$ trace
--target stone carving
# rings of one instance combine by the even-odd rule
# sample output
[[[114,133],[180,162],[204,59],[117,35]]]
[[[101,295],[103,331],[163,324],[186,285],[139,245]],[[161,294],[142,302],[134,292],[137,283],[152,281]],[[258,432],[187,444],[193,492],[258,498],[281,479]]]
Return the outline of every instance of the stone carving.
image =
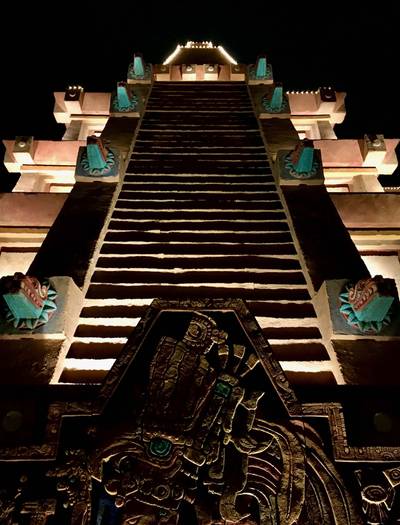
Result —
[[[294,150],[287,155],[285,159],[285,166],[291,176],[297,179],[309,179],[316,175],[318,170],[318,162],[314,155],[314,147],[312,141],[306,139],[299,143]]]
[[[17,486],[12,489],[8,488],[6,489],[0,488],[0,525],[14,525],[15,523],[14,517],[16,509],[16,507],[20,501],[27,479],[26,475],[22,475],[19,480]]]
[[[7,490],[0,489],[0,523],[4,525],[12,525],[13,522],[12,517],[14,513],[16,500],[18,499],[18,495],[14,497],[11,496]]]
[[[359,469],[355,471],[356,478],[361,490],[361,496],[362,510],[365,516],[367,525],[385,525],[390,518],[396,494],[396,488],[400,483],[400,467],[394,467],[382,471],[378,471],[371,468],[365,469]]]
[[[287,97],[284,95],[282,86],[276,85],[273,91],[271,96],[265,95],[262,100],[262,104],[264,109],[269,113],[273,113],[275,114],[289,112],[289,105]]]
[[[7,276],[0,279],[0,294],[3,300],[3,305],[4,316],[7,322],[13,325],[14,328],[32,330],[37,328],[48,322],[48,321],[55,312],[57,308],[55,301],[57,294],[50,284],[46,279],[41,282],[35,277],[16,272],[13,276]]]
[[[56,466],[52,469],[48,470],[47,476],[51,478],[56,478],[57,482],[56,489],[65,496],[63,506],[72,510],[71,521],[71,525],[87,525],[90,521],[90,506],[91,486],[92,488],[90,466],[87,460],[87,456],[83,450],[70,450],[65,452],[65,462]]]
[[[313,141],[306,139],[298,143],[294,150],[279,150],[277,157],[277,165],[279,173],[279,180],[281,185],[306,184],[323,184],[324,180],[323,170],[320,150],[314,148]]]
[[[112,100],[112,111],[124,113],[131,112],[136,110],[138,105],[138,97],[132,93],[128,90],[126,82],[118,82],[116,92]]]
[[[272,83],[273,78],[272,73],[272,69],[271,65],[267,61],[266,55],[262,55],[257,58],[256,64],[249,66],[249,81],[258,81],[268,83]]]
[[[379,333],[386,326],[390,324],[391,320],[392,307],[397,296],[397,291],[394,279],[383,278],[380,274],[372,278],[363,279],[354,284],[348,284],[345,291],[342,292],[339,297],[341,304],[340,311],[347,321],[349,325],[359,330],[364,333]]]
[[[56,499],[50,499],[48,500],[30,501],[26,502],[22,505],[21,514],[27,514],[30,516],[30,520],[29,525],[45,525],[49,516],[54,516],[56,507]]]
[[[49,477],[34,494],[41,500],[33,499],[30,486],[26,510],[30,510],[29,502],[53,499],[57,490],[66,510],[57,505],[54,523],[70,520],[73,525],[104,523],[123,525],[146,525],[188,523],[203,525],[350,525],[362,523],[334,466],[324,453],[319,436],[306,419],[318,417],[329,421],[334,460],[344,460],[343,471],[353,473],[355,468],[350,462],[380,461],[386,469],[378,484],[390,495],[400,481],[399,451],[393,447],[353,447],[347,441],[341,404],[299,404],[278,363],[273,357],[258,325],[242,300],[206,299],[178,301],[157,300],[149,307],[101,390],[95,401],[50,403],[46,424],[41,431],[47,445],[21,446],[2,452],[3,461],[24,461],[39,465],[38,460],[53,460],[39,475]],[[13,520],[24,507],[21,497],[16,504],[8,495],[7,513]],[[367,490],[368,508],[379,506]],[[62,415],[84,416],[69,417],[60,428]],[[390,513],[397,513],[397,503],[395,498]],[[391,507],[389,496],[382,508]],[[86,450],[75,450],[76,442]],[[35,475],[33,484],[41,480]]]
[[[86,156],[83,156],[82,161],[82,167],[89,172],[90,175],[99,174],[103,175],[107,174],[115,163],[115,160],[113,152],[105,147],[101,139],[95,136],[87,136],[87,143]]]
[[[65,91],[64,100],[68,102],[71,101],[82,101],[84,92],[84,88],[82,86],[78,85],[69,85]]]
[[[356,523],[352,506],[344,497],[345,489],[319,446],[308,439],[306,461],[302,438],[296,433],[296,427],[263,420],[257,413],[263,392],[252,388],[252,375],[260,364],[258,356],[244,345],[228,343],[228,334],[219,329],[214,319],[199,312],[194,312],[181,341],[164,335],[161,339],[149,366],[145,403],[133,431],[121,435],[99,450],[94,461],[93,475],[102,482],[107,493],[115,498],[115,505],[122,510],[122,524],[176,524],[180,514],[187,505],[193,506],[199,525],[220,523],[275,525],[307,523],[304,505],[306,480],[313,490],[325,495],[327,484],[337,487],[326,499],[327,505],[334,505],[330,512],[338,521],[321,521],[321,509],[316,511],[314,523]]]
[[[151,77],[151,65],[145,63],[142,56],[135,52],[133,60],[131,64],[129,64],[128,71],[128,79],[135,81],[150,81]]]
[[[384,136],[381,134],[367,134],[365,135],[364,136],[364,140],[366,144],[368,150],[370,150],[381,151],[379,150],[385,151],[386,147],[385,146]]]
[[[86,179],[103,179],[114,181],[115,178],[118,178],[119,166],[119,157],[117,151],[111,148],[105,146],[101,138],[94,136],[87,136],[87,146],[79,149],[76,171],[76,176]]]
[[[320,99],[321,97],[321,102],[336,102],[337,99],[335,90],[331,87],[329,86],[319,87]]]

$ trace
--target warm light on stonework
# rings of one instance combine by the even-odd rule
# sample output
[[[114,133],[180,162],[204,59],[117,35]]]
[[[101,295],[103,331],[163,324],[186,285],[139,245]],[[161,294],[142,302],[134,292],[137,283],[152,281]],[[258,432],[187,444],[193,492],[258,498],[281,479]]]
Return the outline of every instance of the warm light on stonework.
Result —
[[[178,44],[176,48],[167,58],[163,63],[163,65],[167,65],[176,57],[179,52],[181,48],[181,45]]]
[[[211,41],[196,42],[192,41],[187,41],[186,45],[183,47],[188,48],[213,48],[215,47]]]
[[[218,49],[225,57],[231,64],[237,65],[237,63],[226,51],[223,47],[224,46],[218,46]]]
[[[167,58],[163,63],[163,65],[167,65],[171,63],[178,54],[181,49],[218,49],[225,58],[232,64],[237,65],[237,63],[234,59],[221,45],[215,47],[212,41],[203,41],[201,42],[187,41],[184,46],[178,44],[176,48]]]

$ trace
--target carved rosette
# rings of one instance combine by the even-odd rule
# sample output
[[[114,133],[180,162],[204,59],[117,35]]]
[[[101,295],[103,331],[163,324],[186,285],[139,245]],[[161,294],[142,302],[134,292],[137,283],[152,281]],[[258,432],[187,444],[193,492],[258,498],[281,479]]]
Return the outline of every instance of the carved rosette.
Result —
[[[392,517],[392,510],[396,495],[396,490],[400,482],[400,467],[394,467],[380,471],[370,468],[356,470],[355,475],[361,491],[361,504],[367,525],[386,525]]]

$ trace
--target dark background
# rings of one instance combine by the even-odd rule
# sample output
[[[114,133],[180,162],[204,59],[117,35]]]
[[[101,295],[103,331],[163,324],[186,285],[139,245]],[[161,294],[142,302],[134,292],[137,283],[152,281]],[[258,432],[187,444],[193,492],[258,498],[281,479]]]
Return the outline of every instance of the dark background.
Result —
[[[275,80],[283,82],[285,89],[315,89],[325,84],[348,93],[346,100],[347,115],[343,124],[336,127],[338,138],[359,138],[365,133],[382,133],[387,137],[400,137],[399,69],[400,23],[396,7],[385,2],[292,2],[272,1],[235,3],[222,1],[206,2],[119,2],[54,2],[48,5],[38,3],[26,5],[18,3],[3,9],[1,41],[2,57],[2,106],[0,124],[0,139],[11,139],[18,135],[32,135],[38,139],[60,139],[65,128],[53,119],[53,91],[62,90],[70,83],[79,83],[88,91],[110,91],[117,81],[125,78],[128,64],[134,52],[141,51],[147,62],[160,63],[175,49],[176,44],[192,40],[212,40],[215,45],[221,44],[240,63],[253,63],[259,53],[266,53],[273,66]],[[7,185],[6,171],[2,167],[3,190]]]

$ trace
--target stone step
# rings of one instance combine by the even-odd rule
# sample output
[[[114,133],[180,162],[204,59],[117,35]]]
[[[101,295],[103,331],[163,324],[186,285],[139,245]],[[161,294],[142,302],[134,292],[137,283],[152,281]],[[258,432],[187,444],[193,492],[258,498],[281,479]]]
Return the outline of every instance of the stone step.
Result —
[[[128,338],[134,330],[134,326],[130,326],[125,324],[115,325],[108,325],[102,324],[99,318],[99,324],[95,325],[82,322],[78,326],[75,332],[74,336],[80,339],[80,342],[74,342],[69,350],[68,357],[81,358],[92,357],[96,357],[96,353],[90,356],[86,347],[85,349],[85,344],[84,338],[90,338],[94,337],[99,338],[118,338]],[[110,357],[115,358],[118,354],[120,350],[119,345],[117,351],[112,344],[108,342],[108,346],[103,347],[101,355],[102,358],[106,358]]]
[[[191,108],[195,106],[201,110],[207,111],[215,107],[225,107],[240,110],[244,108],[248,109],[253,108],[246,92],[234,92],[224,91],[220,100],[217,100],[213,92],[203,94],[197,91],[181,92],[176,91],[167,93],[152,91],[151,96],[146,107],[146,111],[155,106],[158,111],[162,111],[166,106],[170,106],[171,111],[178,112],[182,110],[185,106]]]
[[[90,357],[86,345],[88,341],[99,338],[103,341],[116,338],[118,340],[117,347],[109,342],[104,344],[101,354],[98,355],[103,358],[116,357],[120,350],[120,340],[129,338],[138,322],[138,318],[125,320],[121,319],[117,324],[110,324],[106,318],[83,319],[76,330],[74,335],[76,339],[70,349],[67,357],[81,358]],[[274,341],[274,346],[277,350],[284,360],[313,360],[317,359],[322,360],[326,359],[328,355],[326,351],[322,352],[321,343],[320,344],[321,336],[318,327],[312,326],[293,326],[282,330],[278,337],[274,337],[275,333],[271,328],[266,327],[262,328],[263,335],[268,340]],[[303,340],[307,340],[309,344],[315,340],[318,340],[317,345],[309,350]],[[282,320],[278,319],[271,319],[271,323],[282,324]],[[258,318],[259,325],[263,327],[263,320],[268,318]],[[309,319],[309,324],[316,323],[316,319]],[[275,342],[283,340],[284,345],[280,345]],[[288,342],[290,340],[291,350],[287,349]],[[287,324],[289,319],[285,318],[283,321]],[[301,341],[295,348],[296,341]],[[293,321],[298,322],[298,318]]]
[[[338,385],[337,384],[334,373],[330,370],[334,369],[330,361],[325,361],[325,370],[321,370],[321,363],[318,362],[316,367],[312,366],[313,362],[305,362],[301,370],[292,370],[284,369],[288,383],[294,387],[305,387],[309,388],[316,387],[325,387]]]
[[[188,144],[184,146],[182,145],[176,145],[175,142],[167,144],[164,140],[162,144],[155,142],[136,141],[133,153],[150,154],[167,154],[180,155],[189,153],[192,154],[205,154],[212,155],[216,154],[229,156],[230,155],[252,155],[265,154],[265,148],[262,146],[238,146],[232,147],[223,145],[217,146],[199,145]]]
[[[236,175],[200,174],[132,174],[126,173],[124,180],[124,188],[126,184],[143,183],[161,183],[168,185],[172,183],[189,184],[195,183],[208,184],[220,184],[228,187],[231,184],[260,184],[271,181],[272,174],[248,175]]]
[[[308,339],[301,339],[299,338],[294,340],[269,339],[269,343],[276,359],[287,362],[292,361],[298,362],[299,361],[321,361],[328,360],[329,356],[323,343],[318,338]]]
[[[112,242],[124,242],[131,243],[144,241],[160,243],[183,242],[197,243],[200,242],[211,242],[248,243],[283,243],[292,241],[290,231],[248,232],[241,233],[233,232],[228,233],[191,231],[189,232],[157,232],[135,231],[108,231],[105,237],[105,241]]]
[[[297,258],[293,258],[254,256],[249,256],[189,257],[156,257],[142,256],[110,257],[100,256],[96,265],[97,269],[115,268],[124,269],[133,269],[137,270],[142,268],[155,269],[188,269],[192,268],[199,269],[240,269],[240,270],[252,268],[257,269],[274,269],[287,270],[300,269],[300,264]]]
[[[122,190],[117,201],[117,205],[122,201],[126,201],[131,199],[136,201],[140,199],[145,200],[153,198],[157,200],[169,198],[177,201],[198,200],[202,200],[208,202],[210,207],[212,206],[214,201],[249,201],[253,204],[255,200],[261,201],[268,200],[267,195],[272,192],[276,197],[276,187],[274,182],[264,184],[264,191],[236,191],[232,190],[218,191],[217,190],[211,191],[191,190],[189,189],[160,192],[159,190],[145,190],[147,191],[134,190],[130,191],[126,190]]]
[[[192,242],[185,243],[183,242],[171,242],[165,243],[161,242],[127,243],[106,242],[101,246],[100,254],[112,254],[116,255],[121,254],[156,254],[160,256],[164,254],[172,254],[183,255],[188,254],[227,255],[231,254],[236,255],[254,255],[258,254],[265,255],[295,255],[296,251],[292,242],[280,243],[274,242],[269,244],[263,243],[254,244],[239,243],[231,242],[233,243]]]
[[[148,104],[154,105],[158,107],[160,112],[166,105],[170,105],[173,111],[178,111],[184,106],[191,106],[196,105],[207,110],[216,106],[229,106],[235,108],[252,107],[247,93],[243,92],[234,92],[224,91],[223,96],[218,101],[214,95],[215,92],[204,93],[204,94],[198,91],[178,92],[179,91],[163,93],[165,92],[152,91]],[[145,106],[147,111],[149,106]],[[175,101],[176,106],[173,105]]]
[[[178,174],[176,173],[187,174],[208,174],[235,175],[272,174],[271,168],[263,161],[256,163],[239,164],[222,162],[197,162],[192,163],[182,162],[170,162],[166,163],[142,162],[130,161],[127,172],[131,173]]]
[[[212,119],[208,113],[197,113],[195,119],[193,113],[182,113],[178,116],[171,118],[171,113],[165,112],[163,118],[152,118],[145,116],[140,127],[142,131],[150,129],[155,130],[161,130],[175,128],[178,130],[196,131],[200,129],[207,131],[217,130],[218,132],[223,131],[238,131],[242,130],[246,132],[250,129],[257,129],[257,121],[252,117],[245,113],[239,113],[230,117],[228,113],[214,113]]]
[[[91,355],[101,355],[96,343],[88,344],[88,349],[84,355],[88,355],[88,357],[68,357],[65,361],[65,367],[59,382],[66,383],[85,383],[102,382],[113,365],[118,354],[114,358],[110,357],[89,357]],[[332,371],[333,366],[330,360],[319,360],[291,360],[287,361],[281,360],[280,364],[291,384],[298,385],[332,384],[336,384]],[[88,354],[91,349],[92,353]]]
[[[135,221],[157,220],[161,221],[165,220],[194,221],[205,220],[203,221],[220,220],[253,221],[274,220],[275,217],[279,217],[282,212],[280,201],[269,201],[267,206],[263,206],[267,211],[256,211],[248,210],[244,211],[224,210],[196,210],[190,209],[168,210],[135,209],[123,210],[117,209],[113,211],[112,218],[114,219],[137,220]]]
[[[269,342],[270,346],[275,358],[279,361],[289,363],[328,361],[329,357],[327,352],[323,344],[316,340],[301,340],[289,341],[282,344],[276,344],[274,340]],[[105,359],[116,359],[126,343],[117,342],[113,343],[109,342],[93,342],[93,338],[85,342],[84,333],[92,333],[87,330],[88,326],[82,325],[78,329],[81,333],[79,340],[73,343],[69,351],[67,359],[85,360],[90,359],[100,360]],[[133,331],[131,327],[131,331],[125,330],[126,340]],[[83,364],[77,362],[76,365]],[[98,334],[103,333],[99,330]],[[105,331],[105,333],[113,333]],[[104,336],[101,336],[102,341]]]
[[[205,199],[201,200],[195,200],[189,198],[180,200],[176,200],[171,196],[160,195],[145,199],[118,199],[115,208],[117,210],[145,210],[149,211],[158,210],[166,211],[167,210],[174,211],[178,210],[197,211],[202,213],[209,212],[221,212],[238,210],[238,214],[244,211],[247,212],[251,211],[260,212],[267,210],[272,206],[277,206],[281,207],[281,203],[277,198],[277,194],[275,190],[264,194],[263,200],[252,201],[240,199],[227,200],[217,198],[211,201]]]
[[[315,317],[316,315],[312,302],[305,300],[290,301],[286,300],[276,301],[262,301],[250,299],[246,301],[247,306],[252,314],[257,318],[264,317],[273,317],[283,319],[289,318],[296,319],[302,319],[308,317]]]
[[[192,151],[192,149],[182,152],[164,151],[160,152],[150,151],[146,152],[134,150],[131,157],[131,161],[138,161],[151,162],[149,161],[159,162],[163,161],[170,162],[183,162],[192,161],[196,159],[200,162],[234,162],[236,161],[246,163],[254,161],[255,162],[267,161],[267,157],[266,153],[262,151],[254,152],[231,152],[229,153],[224,151],[220,152],[211,152],[205,147],[202,151]]]
[[[194,231],[222,232],[222,231],[235,233],[244,232],[288,231],[288,226],[283,212],[275,212],[276,217],[272,218],[268,221],[246,221],[231,220],[225,221],[217,220],[211,221],[207,220],[193,220],[187,219],[179,221],[140,221],[126,219],[122,220],[110,220],[108,231],[121,231],[125,230],[136,231],[167,231],[171,232]]]
[[[297,284],[271,284],[267,285],[250,283],[230,283],[218,282],[207,284],[192,283],[178,284],[171,284],[161,282],[157,284],[135,284],[130,283],[125,285],[104,283],[91,283],[86,297],[90,299],[145,299],[157,297],[169,299],[175,298],[200,297],[220,297],[218,298],[240,297],[244,299],[261,300],[309,300],[310,298],[306,285]]]
[[[216,100],[212,93],[188,92],[184,93],[180,92],[169,93],[153,92],[146,107],[146,111],[154,111],[161,112],[164,110],[169,110],[176,113],[186,109],[191,110],[194,108],[200,111],[205,111],[209,112],[216,108],[223,108],[223,110],[243,111],[252,111],[252,105],[246,93],[236,93],[225,91],[220,100]]]
[[[104,337],[100,336],[101,340],[97,341],[93,341],[94,337],[90,338],[74,341],[71,346],[68,353],[67,359],[82,359],[80,360],[89,359],[114,359],[118,356],[125,344],[127,338],[133,330],[132,327],[129,332],[125,332],[125,334],[122,338],[122,342],[115,338],[115,342],[106,341]],[[81,329],[78,326],[77,332]],[[114,339],[112,335],[110,339]]]
[[[185,135],[188,139],[192,135],[201,134],[203,139],[204,134],[220,134],[221,136],[228,137],[231,135],[241,136],[242,134],[246,135],[253,134],[259,134],[259,129],[255,127],[250,129],[245,126],[236,127],[230,126],[211,126],[203,127],[199,125],[195,127],[181,126],[178,129],[171,125],[157,126],[154,125],[148,126],[141,127],[141,132],[149,132],[153,134],[157,133],[167,135],[175,135],[175,137],[180,134]]]
[[[117,305],[103,304],[99,304],[93,305],[91,300],[85,300],[84,306],[81,312],[81,319],[102,317],[103,318],[107,318],[111,320],[115,318],[123,318],[127,319],[131,318],[136,319],[143,317],[152,301],[150,301],[140,305],[132,304],[121,304]]]
[[[107,318],[111,320],[123,318],[128,319],[139,319],[145,314],[153,298],[145,300],[133,300],[125,299],[116,301],[108,300],[85,299],[84,307],[81,313],[81,322],[86,323],[85,318]],[[294,319],[301,320],[306,317],[315,318],[315,311],[311,302],[302,300],[296,301],[255,301],[251,299],[247,301],[247,305],[252,314],[258,318],[263,317],[275,317],[282,319],[284,324],[286,319]],[[285,341],[278,341],[280,346]]]
[[[204,181],[200,182],[191,181],[167,182],[160,181],[156,182],[134,182],[130,180],[123,183],[122,190],[130,192],[145,191],[155,191],[160,193],[165,192],[169,193],[173,191],[177,191],[184,192],[189,190],[191,192],[195,191],[215,193],[238,192],[251,192],[270,191],[271,185],[276,189],[275,183],[272,176],[264,174],[262,182],[213,182]]]
[[[142,283],[145,285],[162,283],[183,285],[186,283],[206,283],[211,286],[214,283],[224,283],[224,286],[229,286],[231,282],[238,283],[244,283],[249,286],[277,284],[292,284],[294,285],[305,284],[305,280],[301,270],[261,270],[257,271],[240,269],[236,270],[220,269],[221,270],[185,269],[179,270],[175,269],[162,269],[157,271],[126,269],[108,269],[96,270],[93,275],[91,281],[93,283],[112,283],[118,284],[131,283],[135,285]]]
[[[176,97],[175,104],[166,98],[152,101],[146,106],[146,113],[157,112],[171,112],[190,113],[195,112],[201,114],[208,114],[212,113],[216,114],[229,112],[233,114],[253,113],[253,109],[251,105],[240,100],[231,99],[223,104],[216,104],[206,100],[193,99],[190,101],[186,101],[182,98]]]
[[[235,139],[243,138],[249,140],[257,141],[259,143],[263,143],[261,135],[258,127],[246,128],[242,128],[238,129],[231,126],[215,129],[200,129],[200,127],[191,129],[181,129],[178,127],[173,127],[170,129],[155,129],[153,130],[141,127],[138,132],[137,138],[140,140],[149,139],[156,141],[159,139],[176,141],[182,138],[185,141],[200,141],[210,139],[211,137],[215,137],[220,140],[224,138],[231,137]]]
[[[214,133],[210,131],[205,131],[202,134],[194,131],[176,132],[176,133],[164,131],[152,132],[144,130],[139,130],[137,137],[137,143],[140,145],[153,145],[153,147],[217,147],[226,147],[230,148],[237,147],[243,148],[252,147],[265,147],[259,133],[239,132],[229,132],[229,131]]]
[[[154,297],[173,299],[192,297],[240,297],[246,300],[271,348],[293,385],[335,384],[331,362],[322,341],[315,313],[276,188],[245,83],[156,83],[153,87],[125,178],[85,300],[80,320],[59,382],[68,383],[101,383]]]
[[[305,365],[301,371],[284,370],[289,383],[294,387],[324,387],[337,385],[334,374],[329,370],[331,369],[330,362],[326,361],[326,366],[321,370],[321,363],[317,361],[317,366],[312,367],[312,362],[305,362]],[[109,369],[103,370],[92,370],[90,369],[82,370],[70,368],[65,368],[59,380],[60,384],[85,384],[100,385],[105,379],[108,373]]]
[[[242,85],[238,84],[234,86],[232,85],[220,85],[216,86],[212,81],[208,84],[200,82],[201,83],[195,85],[188,82],[182,82],[178,85],[170,82],[166,83],[164,81],[163,85],[154,82],[151,93],[151,99],[158,97],[167,97],[170,99],[177,96],[183,95],[187,97],[193,96],[207,98],[217,101],[225,100],[230,97],[234,98],[243,97],[248,103],[249,99],[249,96],[246,88]],[[224,95],[220,97],[215,97],[216,94]]]
[[[182,112],[178,107],[176,110],[170,111],[158,111],[153,108],[151,112],[146,109],[142,122],[142,125],[150,122],[163,123],[172,123],[180,125],[187,123],[202,125],[209,123],[213,123],[227,125],[245,125],[249,127],[252,126],[254,127],[257,121],[254,115],[253,111],[244,111],[236,113],[229,111],[214,113],[205,110],[201,112],[191,111]]]
[[[187,124],[181,121],[178,126],[176,122],[158,122],[154,121],[150,122],[143,121],[140,127],[142,131],[148,130],[149,131],[170,131],[174,130],[178,131],[203,133],[205,131],[212,131],[222,133],[228,131],[232,133],[235,132],[243,132],[247,133],[251,131],[258,131],[256,121],[250,129],[246,123],[240,124],[241,123],[231,124],[208,123],[200,124]]]

